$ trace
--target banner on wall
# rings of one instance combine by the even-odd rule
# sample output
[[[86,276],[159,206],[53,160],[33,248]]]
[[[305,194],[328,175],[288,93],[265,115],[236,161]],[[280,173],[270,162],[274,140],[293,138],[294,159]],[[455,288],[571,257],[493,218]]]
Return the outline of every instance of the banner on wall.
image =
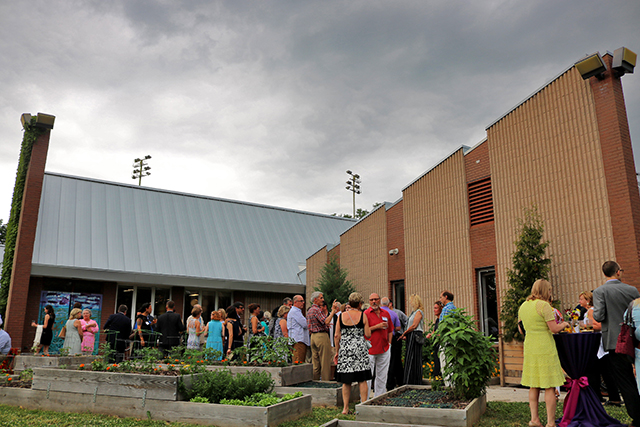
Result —
[[[91,318],[97,322],[99,330],[101,325],[102,298],[102,294],[76,293],[49,291],[42,291],[40,303],[40,312],[38,322],[41,325],[44,321],[44,308],[48,303],[53,307],[56,318],[53,328],[53,339],[50,347],[49,352],[53,354],[58,353],[64,342],[64,338],[59,338],[59,334],[62,328],[66,323],[73,305],[78,301],[81,305],[83,310],[88,308],[92,314]],[[93,354],[97,354],[99,342],[99,333],[95,333],[95,338]]]

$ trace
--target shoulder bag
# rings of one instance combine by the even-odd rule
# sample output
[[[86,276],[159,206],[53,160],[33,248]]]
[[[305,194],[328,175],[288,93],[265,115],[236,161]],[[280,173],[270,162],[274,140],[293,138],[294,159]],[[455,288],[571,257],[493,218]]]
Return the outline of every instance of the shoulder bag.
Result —
[[[615,353],[624,354],[631,357],[635,357],[635,347],[634,338],[635,329],[633,326],[632,314],[633,306],[633,301],[631,301],[627,309],[626,314],[621,325],[621,329],[617,341]]]

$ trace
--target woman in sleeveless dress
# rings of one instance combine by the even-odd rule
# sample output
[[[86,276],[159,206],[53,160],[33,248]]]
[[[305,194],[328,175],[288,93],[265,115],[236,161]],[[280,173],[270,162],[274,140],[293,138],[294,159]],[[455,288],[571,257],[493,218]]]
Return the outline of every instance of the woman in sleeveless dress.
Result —
[[[135,338],[133,350],[134,350],[134,355],[137,350],[148,347],[152,347],[151,338],[152,331],[151,322],[149,321],[149,317],[152,311],[151,303],[143,303],[138,312],[139,313],[136,318],[136,328],[133,332]]]
[[[226,337],[227,343],[226,352],[227,358],[231,359],[233,350],[244,345],[243,336],[243,332],[239,322],[240,320],[236,311],[235,306],[229,306],[227,309],[227,326],[226,324],[227,339]]]
[[[94,350],[95,344],[95,334],[99,329],[96,321],[91,319],[92,312],[88,309],[84,309],[82,313],[83,319],[80,320],[83,333],[81,347],[83,354],[88,355],[92,354]]]
[[[47,356],[49,355],[49,347],[51,344],[53,338],[53,334],[52,330],[55,323],[55,315],[53,307],[50,305],[46,305],[44,309],[45,314],[44,319],[43,325],[39,325],[32,321],[32,327],[43,326],[40,342],[37,350],[35,354],[37,355],[42,347],[43,350],[43,354]]]
[[[358,382],[361,399],[361,404],[368,399],[368,390],[367,381],[372,378],[370,366],[368,348],[365,339],[371,337],[371,332],[367,318],[360,310],[364,300],[360,293],[354,292],[349,297],[349,305],[350,309],[340,315],[335,333],[336,353],[334,360],[336,367],[335,380],[342,383],[343,405],[343,414],[348,414],[351,391],[352,382]]]
[[[75,308],[71,310],[69,318],[65,325],[65,331],[63,348],[68,349],[68,355],[81,354],[81,342],[83,334],[80,320],[79,320],[82,315],[82,310],[78,308]]]
[[[192,317],[189,321],[187,326],[188,332],[187,349],[200,349],[200,340],[199,336],[204,331],[201,325],[200,318],[202,311],[201,307],[194,307],[192,310]]]
[[[217,311],[212,311],[211,315],[211,319],[206,326],[207,338],[206,344],[206,348],[216,350],[220,352],[220,356],[213,360],[221,360],[223,353],[223,325],[220,318],[220,313]]]
[[[397,340],[404,340],[408,338],[406,350],[404,377],[404,384],[422,385],[423,372],[422,357],[422,352],[424,341],[424,308],[421,298],[416,294],[412,294],[409,299],[409,304],[413,310],[407,321],[407,328],[403,334]]]
[[[552,289],[548,281],[539,278],[532,286],[531,294],[519,309],[518,320],[522,321],[526,334],[524,344],[523,370],[521,384],[530,387],[529,394],[529,403],[531,414],[530,427],[541,427],[541,422],[538,411],[539,391],[545,388],[545,399],[547,415],[547,427],[554,427],[556,406],[555,387],[563,385],[565,380],[552,334],[560,332],[570,324],[566,322],[556,323],[553,310],[550,304]]]

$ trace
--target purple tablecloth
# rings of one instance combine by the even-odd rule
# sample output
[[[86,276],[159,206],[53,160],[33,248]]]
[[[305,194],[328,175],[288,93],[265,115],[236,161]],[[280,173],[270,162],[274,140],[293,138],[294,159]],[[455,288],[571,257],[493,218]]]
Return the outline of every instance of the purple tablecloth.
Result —
[[[563,417],[555,422],[561,427],[603,427],[607,426],[618,427],[625,426],[607,414],[595,393],[588,384],[586,373],[593,368],[601,339],[601,333],[565,333],[554,335],[559,357],[562,367],[569,377],[568,384],[570,388],[564,402]]]

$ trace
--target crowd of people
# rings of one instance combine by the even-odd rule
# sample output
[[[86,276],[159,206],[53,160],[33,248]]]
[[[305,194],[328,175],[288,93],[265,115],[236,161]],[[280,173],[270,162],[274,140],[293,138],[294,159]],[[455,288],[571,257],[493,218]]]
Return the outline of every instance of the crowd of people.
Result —
[[[623,270],[615,261],[606,261],[601,268],[606,280],[605,283],[594,290],[582,292],[579,297],[580,303],[578,309],[583,323],[592,326],[594,330],[602,332],[600,348],[597,355],[598,360],[593,371],[588,374],[589,385],[602,402],[600,375],[605,382],[609,400],[603,403],[621,407],[620,394],[622,396],[626,410],[633,421],[631,425],[640,426],[640,377],[634,377],[632,362],[628,356],[616,352],[616,345],[625,314],[630,311],[635,329],[636,338],[640,340],[640,294],[637,288],[621,282]],[[565,383],[565,376],[561,367],[557,349],[552,335],[572,326],[551,306],[552,298],[552,286],[547,280],[539,279],[532,285],[531,294],[519,309],[520,332],[525,334],[522,385],[529,387],[529,400],[531,416],[529,427],[542,427],[538,411],[539,391],[545,389],[545,403],[547,415],[547,427],[555,427],[556,389]],[[640,374],[640,350],[635,348],[636,375]]]
[[[366,401],[370,389],[377,396],[402,384],[422,384],[423,370],[422,350],[425,340],[432,336],[425,336],[427,321],[422,300],[416,293],[409,298],[411,311],[408,315],[394,307],[391,299],[372,292],[367,302],[357,291],[349,296],[349,302],[325,302],[322,292],[315,292],[310,295],[311,305],[305,310],[305,299],[301,294],[286,299],[271,312],[264,312],[259,304],[252,303],[247,306],[249,314],[247,325],[243,324],[245,308],[243,303],[237,302],[225,309],[211,311],[208,323],[202,318],[202,306],[195,304],[186,323],[175,311],[175,302],[166,302],[166,312],[156,318],[151,315],[151,303],[145,303],[139,307],[132,330],[127,305],[120,305],[117,313],[110,315],[104,326],[108,341],[115,350],[115,361],[119,362],[134,350],[156,345],[166,353],[185,342],[187,349],[210,348],[219,352],[221,358],[232,357],[234,349],[250,344],[252,336],[271,336],[275,338],[288,338],[292,348],[291,363],[312,363],[314,379],[329,381],[334,379],[342,383],[344,396],[349,396],[352,382],[358,382],[362,399]],[[88,335],[95,332],[97,325],[90,323],[90,313],[81,320],[80,312],[73,309],[64,327],[65,345],[72,353],[86,345],[77,343],[92,339]],[[435,324],[454,309],[452,292],[444,291],[434,306]],[[45,309],[44,325],[39,325],[43,330],[42,345],[46,354],[51,340],[44,336],[55,320],[52,308],[48,305]],[[403,367],[402,348],[406,341],[405,363]]]
[[[314,380],[335,380],[343,384],[344,413],[348,413],[352,382],[357,382],[362,402],[368,399],[371,389],[376,397],[402,384],[422,384],[424,340],[430,340],[444,318],[455,310],[454,295],[445,289],[433,306],[434,322],[428,322],[421,297],[415,293],[408,298],[411,311],[408,315],[394,307],[391,299],[372,292],[367,302],[358,291],[351,294],[347,302],[325,301],[322,291],[310,294],[310,305],[305,311],[305,299],[301,294],[286,299],[271,312],[263,312],[259,303],[248,304],[248,325],[243,324],[245,308],[243,303],[237,302],[225,309],[211,311],[209,322],[202,318],[202,306],[195,304],[185,324],[175,309],[175,302],[166,302],[166,312],[156,318],[151,315],[152,305],[145,302],[137,312],[133,329],[126,305],[121,305],[116,313],[110,316],[104,326],[108,341],[116,351],[115,361],[120,362],[130,350],[157,346],[166,353],[184,341],[188,349],[216,349],[220,359],[232,357],[234,349],[250,344],[251,337],[268,336],[288,339],[292,347],[291,363],[312,363]],[[640,294],[636,288],[621,281],[623,271],[615,261],[607,261],[602,267],[606,282],[593,291],[580,292],[577,310],[582,324],[603,333],[597,362],[588,374],[589,385],[604,404],[622,406],[622,398],[634,425],[640,425],[640,348],[635,348],[635,379],[631,359],[615,351],[621,324],[628,311],[635,328],[635,337],[640,341]],[[549,427],[553,427],[558,389],[565,381],[553,335],[571,326],[560,312],[552,307],[553,295],[551,283],[541,279],[533,284],[530,295],[519,309],[519,329],[525,337],[522,385],[529,387],[529,398],[532,427],[541,426],[538,408],[540,390],[545,390],[545,402]],[[60,333],[69,355],[93,352],[98,325],[91,317],[91,310],[74,307]],[[32,326],[37,328],[38,350],[47,355],[53,337],[52,330],[56,315],[50,304],[44,307],[44,320],[41,326],[32,321]],[[441,376],[447,362],[442,348],[434,347],[433,376]],[[11,347],[10,338],[3,329],[0,317],[0,355]],[[605,402],[601,390],[601,376],[605,384],[609,400]],[[402,354],[403,343],[407,343],[403,365]],[[451,386],[450,379],[445,374],[444,385]]]

